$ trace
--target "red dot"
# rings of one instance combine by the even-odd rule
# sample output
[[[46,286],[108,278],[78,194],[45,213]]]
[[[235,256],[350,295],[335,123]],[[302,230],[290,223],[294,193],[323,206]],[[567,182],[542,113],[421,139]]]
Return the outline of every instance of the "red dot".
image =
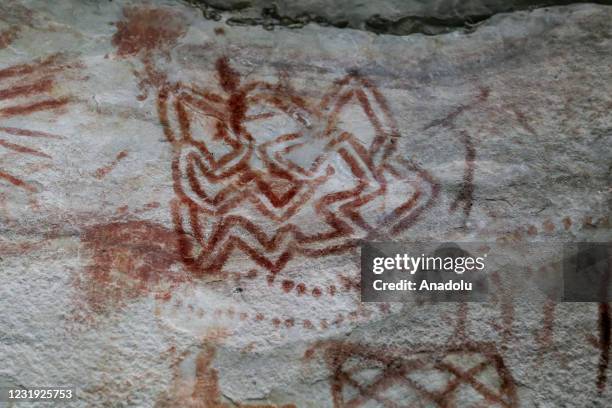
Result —
[[[290,280],[284,280],[282,283],[283,290],[287,293],[291,291],[295,285],[294,281]]]

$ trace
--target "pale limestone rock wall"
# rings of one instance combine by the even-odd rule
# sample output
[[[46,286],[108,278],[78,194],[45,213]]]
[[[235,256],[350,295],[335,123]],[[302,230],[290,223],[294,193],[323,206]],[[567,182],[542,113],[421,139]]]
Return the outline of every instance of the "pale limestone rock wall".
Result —
[[[597,304],[551,304],[540,298],[530,303],[514,302],[515,293],[499,289],[497,301],[480,305],[360,304],[356,239],[453,240],[504,242],[609,240],[612,80],[611,7],[586,4],[494,15],[470,33],[394,36],[310,24],[300,29],[235,26],[203,18],[201,9],[179,2],[14,1],[0,5],[0,360],[0,383],[10,386],[75,385],[79,397],[65,406],[296,406],[303,407],[382,406],[390,401],[410,406],[431,406],[435,400],[448,406],[604,406],[611,398],[601,324],[608,310]]]

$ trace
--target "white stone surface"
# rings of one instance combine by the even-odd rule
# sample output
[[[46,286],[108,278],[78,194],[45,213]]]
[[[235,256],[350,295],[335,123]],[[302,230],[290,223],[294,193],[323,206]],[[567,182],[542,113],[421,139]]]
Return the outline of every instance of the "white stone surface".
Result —
[[[280,406],[319,407],[344,406],[359,393],[339,373],[356,364],[352,377],[368,385],[382,374],[378,389],[363,388],[354,406],[379,406],[385,398],[411,406],[434,404],[405,379],[393,385],[392,366],[417,383],[441,387],[454,376],[443,361],[466,370],[485,360],[476,380],[500,395],[501,401],[464,381],[457,391],[444,394],[449,406],[600,406],[608,405],[611,386],[601,383],[598,304],[526,304],[513,301],[514,294],[500,291],[498,303],[478,305],[361,304],[358,290],[346,282],[358,280],[358,259],[354,249],[329,256],[311,251],[354,245],[354,239],[453,240],[504,242],[610,240],[609,219],[612,122],[612,8],[587,4],[496,15],[470,34],[390,36],[310,25],[298,30],[233,27],[203,19],[199,10],[178,2],[65,2],[12,1],[0,6],[0,359],[0,384],[24,387],[74,385],[79,396],[65,406]],[[230,139],[236,140],[237,157],[218,167],[234,174],[213,182],[200,173],[196,178],[208,195],[225,189],[239,198],[206,202],[188,176],[189,153],[196,154],[209,172],[215,170],[200,144],[204,142],[216,161],[230,149]],[[329,231],[331,213],[351,228],[335,237],[306,240],[290,232],[274,247],[255,238],[293,228],[311,236]],[[258,254],[235,250],[221,263],[227,243],[218,243],[208,236],[229,218],[228,230]],[[278,196],[291,190],[279,166],[292,175],[296,196],[275,206],[256,179],[273,184]],[[354,208],[371,230],[341,210],[354,198],[364,203]],[[396,149],[387,157],[370,147],[377,136]],[[295,133],[300,144],[286,152],[278,136]],[[190,118],[191,141],[180,123],[180,102]],[[292,252],[293,258],[275,269],[264,264],[277,262],[283,251]],[[361,189],[333,202],[323,200],[324,195]],[[347,156],[360,163],[363,174],[352,168]],[[396,218],[392,210],[415,201]],[[426,367],[421,371],[409,368],[415,359]],[[238,219],[251,221],[255,227],[238,227]],[[312,172],[295,170],[318,162]],[[181,256],[197,256],[205,254],[191,263]],[[249,97],[241,111],[240,95]],[[265,167],[265,148],[272,163]]]

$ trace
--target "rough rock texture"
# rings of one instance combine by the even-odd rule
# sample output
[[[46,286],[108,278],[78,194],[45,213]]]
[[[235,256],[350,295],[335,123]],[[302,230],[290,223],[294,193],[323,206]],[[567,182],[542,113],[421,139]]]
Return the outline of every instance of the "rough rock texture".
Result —
[[[517,294],[497,280],[496,300],[485,304],[364,304],[359,301],[357,243],[359,239],[490,241],[498,244],[537,241],[609,240],[612,122],[612,7],[584,4],[494,15],[470,34],[389,36],[311,24],[299,30],[231,26],[202,18],[201,9],[178,2],[68,2],[12,1],[0,4],[0,359],[0,383],[6,386],[74,385],[79,397],[65,406],[253,407],[432,406],[607,406],[612,397],[609,377],[610,312],[607,304],[556,304],[544,299],[516,302]]]
[[[329,1],[311,0],[191,0],[190,2],[202,8],[205,16],[216,21],[225,16],[229,25],[260,25],[269,29],[279,25],[293,28],[300,27],[311,22],[343,28],[347,27],[394,35],[404,35],[414,33],[437,34],[460,29],[471,30],[478,23],[498,13],[533,9],[541,7],[566,5],[585,1],[559,0],[469,0],[458,2],[454,0],[380,0],[374,1],[336,0],[331,7]],[[593,3],[612,5],[611,0],[600,0]]]

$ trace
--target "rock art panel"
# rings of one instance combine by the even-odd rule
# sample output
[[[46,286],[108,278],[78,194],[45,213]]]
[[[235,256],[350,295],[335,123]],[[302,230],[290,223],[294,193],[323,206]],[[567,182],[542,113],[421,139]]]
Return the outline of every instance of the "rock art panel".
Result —
[[[129,221],[90,226],[82,235],[81,239],[90,258],[89,264],[82,275],[78,275],[75,285],[82,293],[86,304],[93,312],[98,313],[122,307],[128,300],[151,294],[160,299],[168,299],[173,289],[179,285],[189,281],[190,277],[183,270],[180,257],[180,240],[176,233],[159,225],[144,221]]]
[[[393,233],[409,227],[425,209],[432,205],[437,193],[436,185],[429,174],[410,161],[393,162],[395,140],[399,134],[384,97],[368,80],[356,74],[350,74],[336,83],[318,106],[313,106],[293,91],[280,84],[257,82],[241,84],[239,76],[223,57],[216,62],[221,87],[228,95],[221,95],[193,87],[161,90],[159,101],[159,115],[167,138],[174,145],[173,176],[178,199],[173,207],[177,232],[186,237],[195,237],[195,242],[185,241],[183,255],[186,262],[192,264],[200,274],[221,272],[231,253],[241,252],[270,273],[272,281],[290,259],[302,256],[316,257],[345,252],[355,247],[358,239],[368,236]],[[343,129],[342,116],[349,113],[366,115],[373,133],[356,135]],[[407,188],[403,197],[389,197],[390,183]],[[377,220],[371,217],[373,207],[380,211]],[[308,218],[311,224],[309,229],[305,222]]]
[[[156,404],[156,408],[162,408],[179,406],[187,408],[205,407],[210,408],[228,408],[232,407],[243,408],[298,408],[293,404],[246,404],[233,401],[225,403],[219,385],[218,371],[213,366],[215,354],[215,346],[206,343],[194,357],[188,354],[181,359],[176,365],[174,379],[171,390],[163,394]]]
[[[325,298],[325,302],[338,305],[335,295],[345,291],[352,300],[359,289],[354,268],[339,275],[296,280],[282,275],[287,264],[299,265],[300,260],[342,255],[348,259],[354,255],[359,239],[391,237],[409,228],[436,203],[440,188],[432,175],[405,155],[397,155],[396,141],[401,135],[388,102],[372,81],[357,72],[350,72],[321,91],[318,99],[303,95],[281,75],[276,83],[248,79],[231,66],[229,58],[220,56],[215,63],[216,84],[170,80],[158,58],[170,61],[169,51],[186,32],[182,15],[166,8],[125,8],[112,40],[118,58],[138,58],[144,69],[135,72],[142,92],[138,99],[146,99],[151,91],[155,92],[158,119],[174,156],[169,166],[176,196],[169,204],[176,235],[171,238],[171,249],[178,242],[177,254],[193,278],[221,277],[240,291],[246,286],[270,292],[269,286],[277,286],[279,293],[270,296],[288,295],[305,304]],[[302,316],[271,314],[264,309],[226,299],[213,309],[192,304],[186,312],[206,322],[218,315],[245,324],[266,324],[277,330],[323,330],[390,312],[383,304],[373,308],[356,305],[348,312],[333,306],[326,315],[316,319]],[[124,278],[128,287],[142,288],[142,280],[124,267],[117,267],[108,258],[102,262],[114,272],[84,273],[83,282],[91,281],[96,288],[111,284],[109,296],[113,305],[118,298],[133,298],[151,293],[144,290],[130,290],[120,295],[112,287]],[[129,153],[122,150],[112,162],[96,170],[94,176],[101,180]],[[180,296],[165,307],[185,308]],[[157,298],[168,301],[173,295],[171,289]],[[83,243],[91,248],[88,232]],[[92,266],[102,259],[94,255]],[[119,281],[104,276],[123,276]],[[175,280],[168,285],[176,290]],[[156,244],[165,247],[167,240]]]
[[[468,343],[456,346],[439,347],[435,346],[423,346],[406,349],[397,349],[339,342],[331,342],[317,346],[306,353],[311,359],[314,353],[319,352],[323,354],[331,373],[330,386],[334,407],[390,406],[395,407],[428,406],[451,407],[471,406],[518,407],[519,403],[513,378],[502,357],[493,344],[481,343]]]
[[[39,112],[52,112],[56,114],[62,114],[70,101],[70,95],[56,92],[57,83],[62,81],[67,73],[80,67],[79,62],[71,61],[61,55],[57,54],[36,61],[0,68],[0,146],[3,150],[30,157],[34,157],[44,160],[52,160],[51,156],[36,147],[37,140],[44,139],[59,139],[63,136],[42,131],[19,127],[2,126],[8,119],[33,115]],[[0,168],[0,178],[14,188],[18,188],[31,192],[35,192],[36,188],[21,177],[11,168]]]
[[[387,100],[371,81],[354,71],[322,91],[321,101],[310,101],[285,82],[245,81],[225,57],[220,57],[215,65],[220,93],[201,84],[171,83],[164,72],[155,65],[153,56],[168,55],[168,48],[185,34],[180,17],[163,9],[124,9],[124,20],[118,22],[113,41],[119,57],[139,56],[145,69],[139,75],[144,96],[152,85],[158,95],[158,114],[166,137],[173,147],[172,173],[177,198],[171,205],[176,231],[182,236],[181,251],[185,263],[199,276],[222,273],[230,258],[248,257],[255,266],[267,271],[267,278],[270,284],[289,261],[305,257],[319,257],[354,250],[359,238],[391,236],[410,227],[434,203],[439,192],[439,186],[430,174],[408,158],[396,158],[396,141],[400,134]],[[305,293],[304,285],[288,282],[283,287],[293,286]],[[307,289],[317,297],[322,288]],[[161,24],[162,14],[171,23]],[[364,130],[354,128],[356,119]]]
[[[183,2],[64,2],[58,5],[12,0],[0,5],[0,290],[1,321],[0,360],[18,362],[0,371],[0,381],[42,384],[51,377],[82,388],[75,406],[159,406],[272,408],[306,406],[442,406],[596,405],[610,396],[611,317],[608,304],[566,305],[544,297],[533,305],[515,300],[519,287],[507,287],[502,274],[492,274],[489,283],[496,295],[490,304],[362,304],[356,252],[360,240],[416,240],[436,238],[514,243],[607,239],[609,235],[608,198],[609,160],[605,153],[609,134],[609,8],[596,5],[566,6],[493,17],[470,32],[448,35],[395,37],[309,24],[303,29],[244,27],[203,19],[201,10]],[[553,265],[533,265],[529,272],[545,276]]]

